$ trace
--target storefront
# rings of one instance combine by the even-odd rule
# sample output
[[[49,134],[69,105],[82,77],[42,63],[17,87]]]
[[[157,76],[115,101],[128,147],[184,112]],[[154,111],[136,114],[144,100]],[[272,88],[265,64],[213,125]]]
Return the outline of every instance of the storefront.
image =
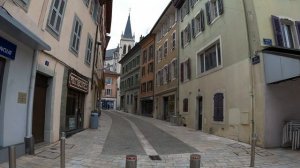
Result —
[[[85,97],[88,92],[89,84],[88,80],[85,77],[74,71],[70,71],[68,77],[68,84],[67,99],[66,114],[65,129],[67,133],[67,134],[71,134],[75,132],[77,132],[83,129],[84,117],[84,107]]]

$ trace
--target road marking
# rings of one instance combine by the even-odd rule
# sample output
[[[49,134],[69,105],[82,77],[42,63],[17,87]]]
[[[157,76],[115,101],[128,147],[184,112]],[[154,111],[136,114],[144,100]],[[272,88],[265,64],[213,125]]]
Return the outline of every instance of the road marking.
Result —
[[[143,147],[147,155],[158,155],[158,154],[151,144],[148,141],[144,136],[142,132],[140,130],[134,123],[125,117],[120,115],[118,115],[122,118],[129,122],[129,123],[137,136]]]

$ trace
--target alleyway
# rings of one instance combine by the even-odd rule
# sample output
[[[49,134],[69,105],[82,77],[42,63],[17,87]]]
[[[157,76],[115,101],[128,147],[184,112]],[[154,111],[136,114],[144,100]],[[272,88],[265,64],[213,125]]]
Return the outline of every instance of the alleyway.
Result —
[[[250,158],[249,154],[250,146],[246,144],[223,138],[207,134],[184,127],[171,126],[170,123],[150,118],[132,115],[126,113],[109,111],[102,113],[100,120],[100,126],[98,130],[89,129],[74,135],[67,139],[66,154],[66,167],[79,168],[125,168],[125,154],[138,154],[138,168],[187,168],[189,164],[189,159],[190,153],[199,153],[202,157],[202,167],[210,168],[233,167],[239,168],[244,167],[248,167]],[[282,168],[287,167],[296,168],[300,167],[300,152],[287,149],[276,149],[268,150],[257,148],[256,159],[256,167],[273,167]],[[23,156],[16,161],[19,168],[51,168],[55,167],[59,168],[59,142],[39,148],[34,156]],[[151,160],[148,155],[159,155],[162,160]],[[0,168],[8,168],[8,163],[0,164]]]

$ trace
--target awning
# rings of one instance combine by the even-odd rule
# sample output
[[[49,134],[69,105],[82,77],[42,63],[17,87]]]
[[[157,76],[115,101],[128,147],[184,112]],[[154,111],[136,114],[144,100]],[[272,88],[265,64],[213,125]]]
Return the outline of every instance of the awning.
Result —
[[[0,25],[1,25],[0,29],[11,36],[15,38],[16,40],[24,42],[26,44],[34,49],[41,50],[46,50],[50,51],[51,49],[51,47],[47,44],[40,38],[22,24],[19,22],[8,13],[7,12],[3,7],[0,7]]]

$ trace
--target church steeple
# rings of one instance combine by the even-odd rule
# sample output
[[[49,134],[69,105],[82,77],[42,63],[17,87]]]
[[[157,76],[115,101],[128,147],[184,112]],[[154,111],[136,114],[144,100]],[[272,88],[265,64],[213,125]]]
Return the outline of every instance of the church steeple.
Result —
[[[122,36],[123,38],[127,38],[132,39],[134,38],[132,34],[131,25],[130,16],[130,12],[128,18],[124,33]]]

